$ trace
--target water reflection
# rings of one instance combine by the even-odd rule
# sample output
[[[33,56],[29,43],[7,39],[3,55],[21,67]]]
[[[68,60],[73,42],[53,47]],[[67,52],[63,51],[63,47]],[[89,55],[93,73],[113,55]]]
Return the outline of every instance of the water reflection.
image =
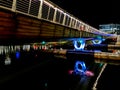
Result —
[[[54,55],[53,56],[49,53],[40,52],[41,48],[43,50],[45,50],[49,48],[47,46],[39,45],[30,45],[28,44],[24,45],[14,45],[4,46],[0,46],[0,52],[1,58],[0,62],[1,66],[0,67],[1,72],[0,73],[6,73],[2,75],[9,75],[8,71],[10,73],[14,71],[15,72],[19,70],[22,68],[21,70],[25,68],[29,66],[29,74],[28,72],[26,76],[25,73],[22,78],[22,75],[21,78],[14,81],[18,82],[23,80],[29,84],[26,87],[31,85],[39,87],[41,86],[43,88],[44,86],[46,90],[57,89],[60,87],[61,90],[63,89],[70,90],[91,90],[92,87],[100,72],[102,68],[103,64],[101,63],[91,62],[91,59],[89,63],[82,62],[81,64],[79,63],[81,66],[78,65],[77,68],[77,74],[74,73],[74,65],[77,60],[69,60],[58,58],[53,57]],[[36,68],[37,67],[36,71],[31,69],[30,69],[34,64]],[[28,78],[27,75],[28,76],[32,77],[25,81],[26,78]],[[28,81],[32,80],[36,83],[34,84],[31,82]],[[69,76],[67,71],[70,69],[71,69],[73,70],[69,71]],[[4,66],[1,64],[1,60],[3,63],[4,61]],[[32,75],[33,73],[37,73],[33,76]],[[35,65],[40,64],[42,65],[37,66]],[[57,85],[57,88],[54,87]],[[101,51],[97,51],[95,52],[99,52]],[[23,82],[22,82],[22,83],[26,84]],[[93,60],[96,61],[98,60]],[[42,63],[45,62],[44,64]],[[43,90],[45,89],[40,89]],[[81,67],[82,65],[82,69]],[[38,68],[39,66],[39,70]],[[2,70],[3,68],[3,72]],[[2,78],[1,76],[0,78]],[[11,83],[10,85],[12,85]],[[48,61],[50,62],[47,62]]]

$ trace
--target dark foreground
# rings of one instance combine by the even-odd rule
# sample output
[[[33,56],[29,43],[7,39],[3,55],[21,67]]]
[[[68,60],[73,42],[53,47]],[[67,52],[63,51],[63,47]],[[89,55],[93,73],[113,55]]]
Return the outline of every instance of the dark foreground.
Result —
[[[25,89],[30,90],[28,89],[37,90],[93,90],[91,89],[101,69],[100,64],[93,64],[91,69],[94,72],[95,76],[91,77],[75,75],[74,74],[70,74],[69,71],[74,69],[74,65],[75,61],[71,60],[56,58],[52,55],[47,54],[43,53],[42,54],[37,51],[36,52],[30,51],[32,52],[21,52],[21,57],[18,59],[17,60],[13,54],[12,55],[12,63],[9,65],[4,65],[2,61],[4,59],[2,58],[1,57],[0,74],[0,89],[3,90],[10,89],[14,90],[21,89],[21,90]],[[120,89],[119,85],[120,77],[120,66],[111,65],[107,65],[101,77],[97,86],[97,90],[118,90]]]

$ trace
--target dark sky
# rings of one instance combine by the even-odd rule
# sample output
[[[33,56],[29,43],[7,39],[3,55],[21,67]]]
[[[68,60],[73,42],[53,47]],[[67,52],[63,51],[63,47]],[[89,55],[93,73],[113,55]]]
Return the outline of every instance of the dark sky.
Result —
[[[87,23],[92,26],[96,28],[99,28],[99,24],[103,24],[116,23],[114,24],[118,23],[119,25],[120,21],[120,6],[119,2],[118,2],[114,0],[113,1],[111,0],[106,0],[108,1],[102,0],[98,1],[100,0],[49,0],[56,4],[60,7],[62,8],[73,15],[81,20],[86,23]]]

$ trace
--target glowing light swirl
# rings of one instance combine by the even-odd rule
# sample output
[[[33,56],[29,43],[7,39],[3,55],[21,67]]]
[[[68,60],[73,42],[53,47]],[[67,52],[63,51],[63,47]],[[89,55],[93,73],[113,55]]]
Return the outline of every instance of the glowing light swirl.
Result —
[[[83,40],[79,40],[80,44],[81,44],[78,48],[77,42],[79,41],[76,40],[74,40],[74,46],[76,50],[83,50],[85,46],[85,41]]]
[[[74,69],[74,72],[77,74],[84,75],[84,74],[86,70],[86,66],[84,62],[82,61],[76,61]],[[81,67],[82,68],[79,68],[79,64]]]

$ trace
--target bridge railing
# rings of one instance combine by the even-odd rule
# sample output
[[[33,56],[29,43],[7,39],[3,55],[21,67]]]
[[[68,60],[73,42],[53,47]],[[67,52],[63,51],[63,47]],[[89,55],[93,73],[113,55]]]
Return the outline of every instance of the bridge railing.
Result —
[[[67,27],[74,28],[72,29],[77,29],[79,31],[84,31],[96,34],[104,35],[103,36],[107,34],[103,32],[100,32],[102,31],[96,29],[80,20],[67,12],[56,5],[48,0],[0,0],[0,8],[2,8],[10,10],[17,13],[21,13],[27,15],[40,19],[43,19],[51,22],[54,23],[66,26]]]

